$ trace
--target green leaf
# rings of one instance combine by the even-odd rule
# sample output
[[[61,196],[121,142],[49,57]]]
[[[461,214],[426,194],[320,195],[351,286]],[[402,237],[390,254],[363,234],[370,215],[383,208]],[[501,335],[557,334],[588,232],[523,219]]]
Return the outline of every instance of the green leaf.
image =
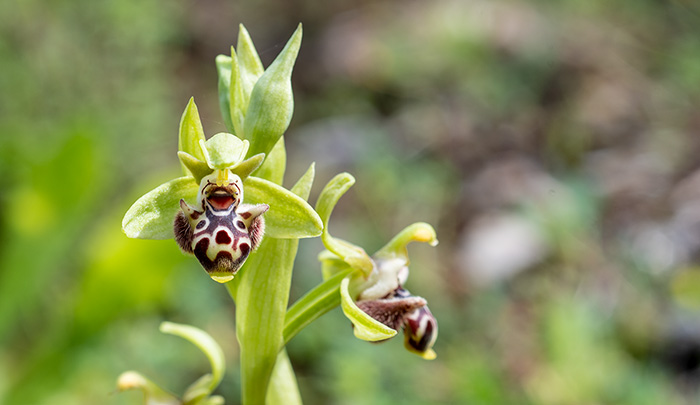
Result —
[[[328,225],[331,213],[341,196],[354,184],[355,180],[352,175],[346,173],[342,173],[335,176],[324,188],[319,196],[316,205],[316,210],[323,222],[323,227],[322,240],[326,248],[340,257],[349,264],[354,267],[362,270],[366,276],[372,271],[374,265],[371,259],[362,248],[343,240],[332,237],[329,232]]]
[[[284,341],[285,345],[299,332],[311,323],[340,304],[340,296],[339,289],[342,280],[355,270],[345,264],[345,268],[337,273],[308,292],[291,306],[287,312],[285,319],[284,334]]]
[[[213,380],[212,374],[207,373],[201,377],[188,387],[183,395],[183,401],[184,405],[195,404],[199,404],[204,398],[208,397],[211,392],[210,386]]]
[[[170,393],[164,390],[154,383],[139,373],[132,371],[123,372],[118,378],[117,383],[117,388],[119,392],[137,389],[142,390],[144,394],[144,405],[177,405],[181,404],[180,400]]]
[[[218,55],[215,60],[218,76],[218,91],[220,108],[226,128],[230,131],[235,132],[231,117],[230,96],[230,91],[232,68],[231,69],[232,59],[230,56],[222,55]]]
[[[192,96],[189,101],[181,118],[179,130],[178,150],[186,153],[201,161],[206,160],[199,141],[204,141],[205,137],[197,107]],[[184,174],[190,173],[187,166],[182,162]]]
[[[209,167],[207,163],[194,157],[186,152],[178,151],[178,157],[183,165],[187,168],[189,173],[193,176],[196,183],[199,184],[204,176],[205,177],[213,172],[213,169]]]
[[[207,395],[213,391],[220,383],[225,371],[225,360],[223,351],[214,339],[209,334],[198,328],[188,325],[179,324],[168,322],[163,322],[160,326],[160,331],[164,333],[175,335],[183,338],[189,341],[196,346],[205,354],[209,361],[212,369],[211,379],[200,379],[200,381],[207,381],[208,385],[207,387],[209,391]],[[194,387],[198,387],[197,382]]]
[[[195,199],[198,192],[198,185],[193,178],[188,176],[175,179],[160,185],[137,200],[130,208],[125,215],[122,222],[122,230],[129,238],[150,239],[166,239],[173,238],[173,222],[176,214],[180,209],[179,202],[181,198],[191,203]]]
[[[252,204],[266,203],[271,207],[265,215],[266,235],[273,238],[304,238],[320,236],[324,226],[318,215],[308,203],[292,192],[269,181],[252,176],[244,181],[244,202]]]
[[[266,404],[271,405],[301,405],[302,401],[295,375],[288,356],[286,350],[282,349],[279,354],[273,372],[268,389]]]
[[[278,185],[282,185],[286,167],[286,151],[284,141],[284,136],[282,136],[272,149],[262,165],[255,173],[256,177],[262,178],[270,181]]]
[[[253,172],[260,167],[264,160],[265,156],[264,154],[258,154],[253,156],[238,163],[229,169],[237,175],[243,180],[244,180]]]
[[[419,222],[408,226],[400,232],[373,256],[377,259],[388,259],[398,257],[405,259],[408,265],[408,260],[407,245],[411,242],[424,242],[428,243],[432,246],[436,246],[438,242],[434,228],[428,224],[423,222]]]
[[[243,160],[249,147],[249,142],[241,139],[232,134],[226,133],[218,133],[203,143],[205,159],[210,168],[215,169],[224,169],[235,165]]]
[[[341,296],[341,306],[345,315],[353,324],[354,328],[353,333],[358,338],[367,341],[380,341],[388,339],[396,335],[397,331],[375,320],[355,305],[354,301],[350,295],[348,289],[350,277],[346,277],[341,282],[340,288]]]
[[[300,46],[302,35],[301,23],[282,51],[256,83],[252,91],[244,123],[244,135],[251,143],[250,155],[260,153],[268,153],[287,129],[292,117],[294,105],[291,81],[291,74]]]

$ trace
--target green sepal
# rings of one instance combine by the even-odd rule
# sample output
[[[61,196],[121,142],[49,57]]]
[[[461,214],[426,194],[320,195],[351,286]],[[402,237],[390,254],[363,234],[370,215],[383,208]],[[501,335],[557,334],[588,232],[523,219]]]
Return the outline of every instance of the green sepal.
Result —
[[[266,236],[285,239],[290,238],[306,238],[320,236],[324,227],[320,217],[306,201],[290,191],[267,180],[261,179],[251,175],[244,182],[244,202],[252,204],[266,203],[271,207],[265,215],[265,232]]]
[[[316,205],[316,211],[323,222],[323,227],[322,240],[326,248],[341,258],[353,267],[360,269],[366,275],[370,274],[374,266],[372,260],[362,248],[353,244],[331,236],[328,229],[328,224],[332,211],[340,198],[355,182],[353,176],[347,173],[342,173],[335,176],[324,188],[319,196]]]
[[[156,384],[139,373],[134,371],[128,371],[121,374],[117,380],[117,390],[120,392],[137,389],[142,391],[144,394],[144,405],[180,405],[181,401],[174,395],[161,388]]]
[[[203,148],[204,156],[206,161],[210,168],[215,169],[225,169],[233,166],[243,160],[249,148],[249,142],[241,139],[232,134],[226,133],[219,133],[205,141],[199,141]]]
[[[205,161],[205,156],[201,146],[200,141],[206,140],[198,110],[193,97],[191,97],[182,115],[179,128],[178,150],[186,153],[201,161]]]
[[[425,242],[430,244],[430,246],[436,246],[438,242],[434,228],[428,224],[423,222],[419,222],[408,226],[400,232],[374,255],[375,259],[388,259],[398,257],[405,259],[407,265],[409,262],[407,249],[407,245],[412,242]]]
[[[238,163],[230,168],[231,172],[237,175],[243,180],[244,180],[253,172],[260,167],[263,162],[265,158],[265,155],[261,153],[253,156]]]
[[[218,386],[222,379],[225,371],[225,360],[223,351],[216,341],[207,333],[200,329],[189,325],[178,324],[169,322],[163,322],[160,326],[160,331],[164,333],[175,335],[183,338],[189,341],[196,346],[205,354],[209,361],[212,369],[211,377],[206,379],[207,375],[201,378],[190,387],[190,390],[197,392],[205,390],[208,390],[205,396],[212,392]]]
[[[356,305],[349,292],[349,287],[350,277],[347,277],[342,280],[340,285],[341,299],[341,307],[345,315],[352,323],[354,327],[353,331],[355,336],[361,340],[370,341],[380,341],[388,339],[396,335],[397,331],[372,318],[358,307]]]
[[[284,341],[286,345],[293,337],[311,323],[340,304],[340,295],[339,290],[341,281],[354,271],[358,271],[351,268],[345,263],[345,268],[324,281],[295,302],[289,309],[285,317],[284,336]]]
[[[226,128],[230,131],[236,133],[232,122],[230,104],[230,92],[232,68],[231,69],[232,62],[232,58],[225,55],[218,55],[215,60],[218,77],[218,87],[219,105]]]
[[[255,173],[256,177],[262,178],[270,181],[278,185],[282,185],[286,167],[286,151],[284,141],[284,136],[282,136],[271,150],[260,168]]]
[[[192,177],[188,176],[171,180],[157,187],[141,197],[129,209],[122,220],[122,230],[129,238],[150,239],[166,239],[173,238],[173,222],[176,214],[180,209],[179,202],[181,198],[191,203],[195,200],[199,187]]]
[[[292,117],[294,105],[291,81],[291,74],[300,46],[302,35],[302,28],[300,23],[297,29],[282,51],[259,79],[253,88],[245,118],[243,132],[246,139],[250,140],[251,144],[249,155],[260,153],[268,153],[287,129]]]
[[[177,154],[179,159],[183,166],[187,168],[188,172],[193,176],[196,183],[199,184],[204,176],[205,177],[213,172],[213,169],[209,167],[207,163],[194,157],[188,153],[179,150]]]
[[[326,280],[332,277],[338,273],[350,267],[350,265],[339,257],[333,253],[327,250],[323,250],[318,256],[318,259],[321,263],[322,272],[323,280]]]

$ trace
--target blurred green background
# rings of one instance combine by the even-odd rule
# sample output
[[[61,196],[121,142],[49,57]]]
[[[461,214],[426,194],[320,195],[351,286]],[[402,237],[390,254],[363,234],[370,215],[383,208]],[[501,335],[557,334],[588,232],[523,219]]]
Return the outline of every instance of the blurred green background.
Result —
[[[192,324],[210,332],[225,348],[229,370],[218,392],[237,404],[239,392],[233,306],[225,290],[207,278],[195,260],[183,256],[172,241],[129,241],[120,231],[121,216],[137,197],[178,173],[176,129],[189,96],[196,98],[208,136],[224,129],[217,103],[214,57],[235,43],[239,23],[245,23],[266,66],[275,57],[299,22],[304,23],[304,39],[293,78],[297,109],[288,133],[288,183],[298,178],[312,161],[318,162],[312,201],[329,178],[341,171],[353,172],[358,181],[333,213],[332,233],[374,251],[407,224],[422,220],[436,225],[440,246],[411,245],[412,273],[406,288],[426,298],[439,322],[438,359],[429,363],[403,350],[401,337],[379,345],[358,341],[339,309],[326,315],[292,340],[288,348],[307,404],[683,404],[700,402],[700,92],[700,7],[693,1],[625,0],[508,1],[504,0],[356,1],[266,0],[251,2],[141,0],[10,1],[0,5],[0,404],[138,404],[140,393],[114,394],[114,380],[123,371],[135,368],[177,394],[209,368],[204,357],[188,342],[157,332],[161,320]],[[291,296],[296,298],[320,281],[319,240],[302,241]]]

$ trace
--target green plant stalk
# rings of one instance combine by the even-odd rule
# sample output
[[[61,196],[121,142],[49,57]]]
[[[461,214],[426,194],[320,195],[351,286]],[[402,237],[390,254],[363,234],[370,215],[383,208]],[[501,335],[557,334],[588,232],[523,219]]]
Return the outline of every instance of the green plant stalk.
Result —
[[[264,404],[270,378],[283,342],[282,335],[287,302],[291,285],[292,268],[297,251],[298,239],[280,239],[266,238],[257,249],[256,254],[251,256],[243,269],[230,285],[229,289],[232,293],[236,302],[236,329],[241,351],[240,363],[242,380],[242,403],[246,405]]]
[[[298,300],[287,311],[283,333],[285,345],[301,330],[320,317],[331,310],[340,305],[340,285],[343,279],[356,270],[351,267],[336,274],[327,280],[321,283]]]
[[[298,246],[298,239],[283,239],[265,238],[258,249],[247,261],[237,278],[228,285],[229,291],[237,304],[237,317],[236,321],[237,335],[241,350],[242,403],[246,405],[264,404],[271,377],[280,352],[283,347],[283,331],[286,311],[291,285],[292,272]],[[314,175],[314,166],[312,166],[290,191],[307,200]],[[280,365],[280,371],[275,373],[274,387],[296,386],[296,382],[291,366]],[[275,402],[282,404],[293,403],[297,390],[287,390],[288,394],[278,392],[275,387]],[[284,170],[281,165],[278,170]]]

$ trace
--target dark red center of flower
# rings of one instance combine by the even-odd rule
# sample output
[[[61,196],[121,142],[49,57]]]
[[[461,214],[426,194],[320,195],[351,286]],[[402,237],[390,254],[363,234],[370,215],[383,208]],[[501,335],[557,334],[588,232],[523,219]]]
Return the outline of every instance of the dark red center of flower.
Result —
[[[207,196],[207,201],[211,204],[214,209],[219,210],[227,210],[231,205],[235,203],[235,199],[233,195],[226,191],[222,190],[216,190]]]

